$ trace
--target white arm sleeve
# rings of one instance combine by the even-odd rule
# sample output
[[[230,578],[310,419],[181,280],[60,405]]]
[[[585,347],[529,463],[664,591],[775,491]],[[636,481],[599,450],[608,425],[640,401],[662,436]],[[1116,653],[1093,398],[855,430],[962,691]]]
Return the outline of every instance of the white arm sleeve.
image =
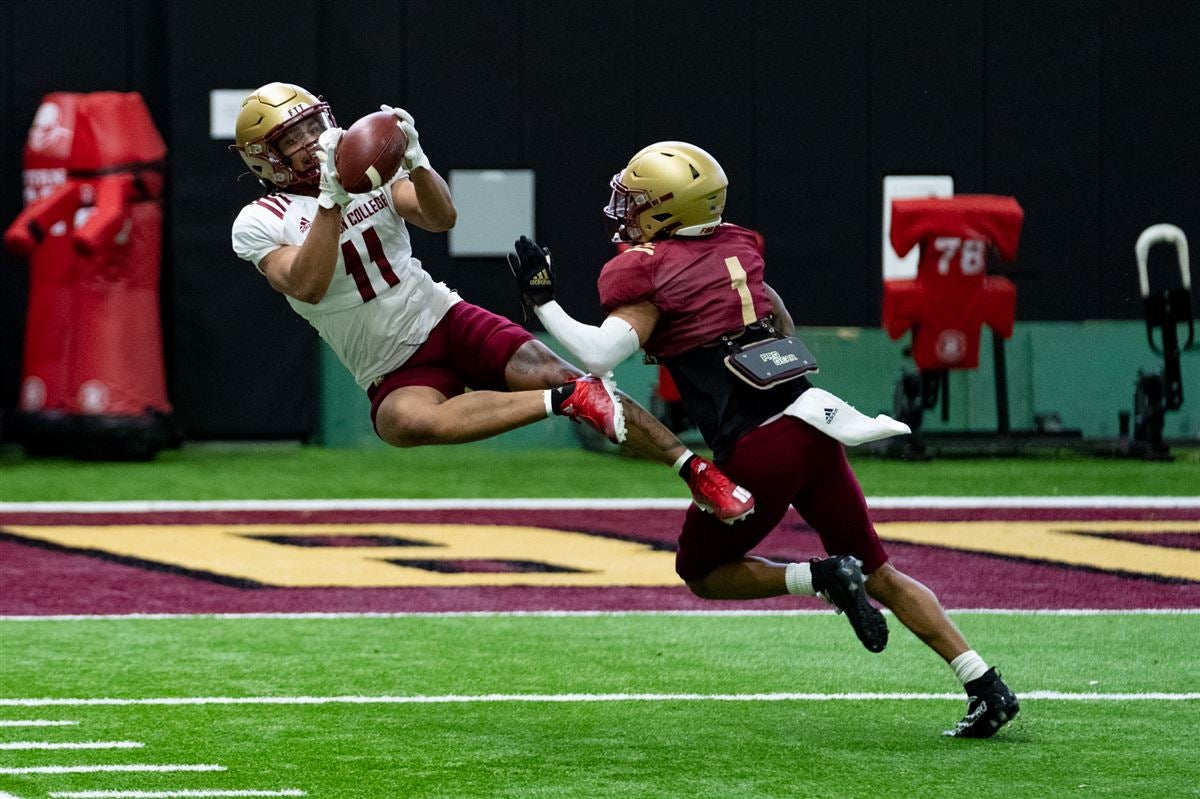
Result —
[[[589,372],[595,375],[604,375],[640,348],[640,343],[636,332],[627,322],[617,317],[610,316],[599,327],[580,323],[574,319],[554,300],[535,308],[535,312],[547,330],[573,354]]]

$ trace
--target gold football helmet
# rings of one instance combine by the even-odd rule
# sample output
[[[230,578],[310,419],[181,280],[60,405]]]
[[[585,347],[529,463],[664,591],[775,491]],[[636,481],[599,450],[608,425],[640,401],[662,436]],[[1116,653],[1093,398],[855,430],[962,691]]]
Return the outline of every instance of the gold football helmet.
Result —
[[[700,236],[710,234],[720,223],[725,203],[728,181],[720,164],[706,151],[694,145],[677,141],[666,141],[653,144],[636,153],[623,171],[614,176],[611,182],[612,196],[603,213],[618,223],[614,241],[644,242],[669,236]]]
[[[236,144],[230,148],[237,151],[251,171],[263,182],[284,189],[318,185],[320,165],[312,158],[297,169],[284,153],[302,139],[307,147],[312,147],[321,132],[336,125],[328,104],[303,88],[292,84],[273,82],[259,88],[246,97],[236,121]]]

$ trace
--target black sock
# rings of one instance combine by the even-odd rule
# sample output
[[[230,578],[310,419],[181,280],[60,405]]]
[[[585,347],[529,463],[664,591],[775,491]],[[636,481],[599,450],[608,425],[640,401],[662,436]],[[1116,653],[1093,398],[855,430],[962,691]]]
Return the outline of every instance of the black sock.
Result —
[[[678,472],[681,478],[687,481],[691,474],[690,469],[692,462],[699,456],[693,454],[687,458],[680,468]]]
[[[990,667],[984,674],[977,678],[968,682],[963,686],[969,695],[977,695],[979,692],[997,679],[997,674],[994,667]]]
[[[576,382],[571,382],[559,387],[551,390],[551,409],[553,414],[558,415],[562,415],[561,408],[562,404],[571,396],[575,388]]]
[[[825,579],[826,575],[824,571],[814,566],[823,559],[814,557],[810,559],[811,577],[812,586],[814,591],[819,594],[830,588]]]

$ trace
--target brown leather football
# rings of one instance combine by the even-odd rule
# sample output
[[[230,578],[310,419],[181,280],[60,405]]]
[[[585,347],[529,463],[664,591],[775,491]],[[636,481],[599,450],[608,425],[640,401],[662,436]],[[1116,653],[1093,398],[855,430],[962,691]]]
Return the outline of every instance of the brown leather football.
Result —
[[[358,194],[373,191],[391,180],[400,168],[407,145],[407,138],[400,126],[400,120],[389,112],[379,111],[365,116],[354,122],[346,131],[338,144],[334,159],[339,181],[347,193]]]

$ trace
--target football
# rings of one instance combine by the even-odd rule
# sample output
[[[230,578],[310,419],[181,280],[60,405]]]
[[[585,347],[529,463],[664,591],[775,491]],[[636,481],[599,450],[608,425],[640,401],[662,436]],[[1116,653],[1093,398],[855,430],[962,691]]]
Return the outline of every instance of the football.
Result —
[[[353,123],[344,133],[335,152],[334,161],[339,180],[345,190],[351,194],[367,193],[378,188],[392,179],[400,167],[408,142],[397,118],[389,112],[379,111],[363,117]]]

